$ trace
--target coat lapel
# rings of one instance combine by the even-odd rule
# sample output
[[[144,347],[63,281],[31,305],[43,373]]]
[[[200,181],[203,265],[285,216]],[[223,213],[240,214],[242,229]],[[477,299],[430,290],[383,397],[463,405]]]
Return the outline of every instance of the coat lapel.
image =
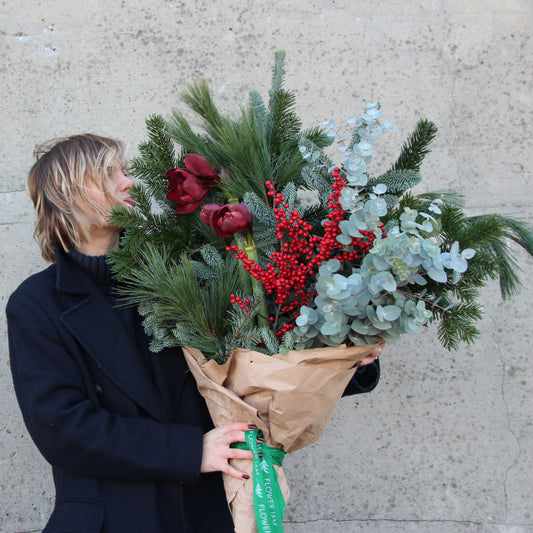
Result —
[[[153,417],[159,421],[169,420],[170,415],[149,375],[148,371],[132,336],[106,296],[85,273],[71,264],[68,258],[60,258],[56,252],[58,267],[58,289],[69,295],[70,304],[61,316],[62,322],[93,359],[101,370],[126,394]]]

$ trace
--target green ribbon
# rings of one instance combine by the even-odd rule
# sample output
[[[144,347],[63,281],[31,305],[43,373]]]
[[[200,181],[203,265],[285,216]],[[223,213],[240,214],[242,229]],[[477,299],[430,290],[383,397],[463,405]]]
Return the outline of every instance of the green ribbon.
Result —
[[[257,528],[259,533],[283,533],[282,521],[286,506],[280,486],[274,465],[281,466],[285,455],[284,451],[267,445],[263,442],[257,442],[257,437],[263,435],[260,429],[245,431],[246,443],[232,443],[232,447],[253,451],[253,474],[254,506]],[[262,452],[262,458],[258,455]]]

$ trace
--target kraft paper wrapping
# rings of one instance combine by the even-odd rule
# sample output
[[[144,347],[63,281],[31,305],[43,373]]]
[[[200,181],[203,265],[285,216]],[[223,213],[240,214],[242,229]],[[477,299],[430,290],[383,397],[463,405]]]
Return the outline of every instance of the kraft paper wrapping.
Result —
[[[355,371],[357,362],[378,346],[378,344],[348,347],[342,346],[290,351],[287,355],[279,354],[272,356],[249,350],[235,349],[225,365],[219,365],[213,360],[207,360],[199,350],[184,346],[183,351],[190,369],[194,376],[200,393],[205,399],[214,424],[218,427],[231,422],[244,422],[257,425],[263,432],[268,445],[280,448],[288,453],[304,447],[317,441],[324,432],[338,402]],[[246,480],[223,475],[226,495],[234,521],[236,533],[256,533],[252,479]],[[289,490],[282,467],[276,467],[280,484],[286,503],[289,497]],[[252,461],[231,460],[235,467],[252,475]]]

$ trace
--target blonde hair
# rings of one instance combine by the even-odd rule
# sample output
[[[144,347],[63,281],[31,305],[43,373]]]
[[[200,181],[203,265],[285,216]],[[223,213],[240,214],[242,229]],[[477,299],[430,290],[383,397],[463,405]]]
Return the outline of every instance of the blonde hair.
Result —
[[[113,165],[125,166],[124,147],[120,141],[91,134],[80,134],[47,142],[36,149],[34,154],[37,159],[29,173],[26,187],[35,207],[36,215],[36,224],[34,236],[38,243],[45,261],[55,262],[54,243],[58,243],[67,251],[71,248],[79,248],[81,243],[88,240],[91,226],[95,220],[106,220],[109,214],[89,197],[86,190],[96,187],[113,203],[118,203],[118,199],[111,189],[109,176]],[[75,204],[81,201],[94,211],[94,217],[89,217]]]

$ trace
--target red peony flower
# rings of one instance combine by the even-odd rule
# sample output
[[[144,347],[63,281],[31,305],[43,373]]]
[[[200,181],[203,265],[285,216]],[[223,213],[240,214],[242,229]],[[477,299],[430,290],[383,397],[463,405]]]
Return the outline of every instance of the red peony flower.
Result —
[[[211,187],[210,185],[187,170],[182,168],[175,168],[166,172],[164,175],[170,178],[168,182],[169,189],[166,198],[177,203],[176,214],[188,214],[194,211],[203,201]]]
[[[196,176],[205,179],[214,180],[218,178],[218,172],[204,157],[199,154],[194,153],[190,153],[185,156],[184,161],[185,166],[187,170]]]
[[[203,206],[201,213],[201,218],[215,233],[218,237],[229,237],[236,233],[243,233],[251,229],[253,218],[250,209],[244,204],[239,204],[231,203],[226,205],[216,204],[207,204]]]

